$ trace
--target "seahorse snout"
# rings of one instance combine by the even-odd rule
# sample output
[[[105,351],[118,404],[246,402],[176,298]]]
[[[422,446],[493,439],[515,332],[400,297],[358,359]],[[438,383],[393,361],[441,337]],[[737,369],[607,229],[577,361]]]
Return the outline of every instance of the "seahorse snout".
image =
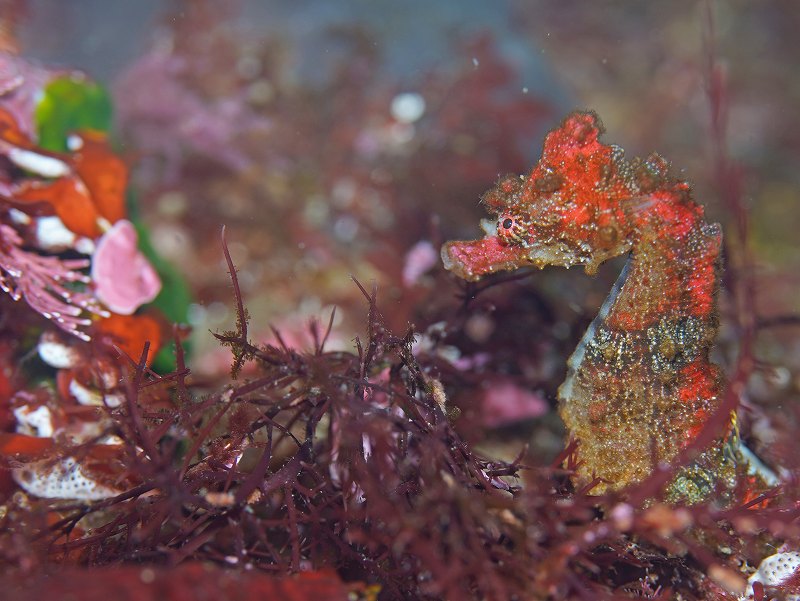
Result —
[[[523,265],[530,264],[526,257],[524,249],[505,244],[496,236],[487,236],[481,239],[470,241],[451,241],[442,246],[441,255],[444,267],[458,276],[469,281],[476,281],[485,275],[499,271],[515,269]]]

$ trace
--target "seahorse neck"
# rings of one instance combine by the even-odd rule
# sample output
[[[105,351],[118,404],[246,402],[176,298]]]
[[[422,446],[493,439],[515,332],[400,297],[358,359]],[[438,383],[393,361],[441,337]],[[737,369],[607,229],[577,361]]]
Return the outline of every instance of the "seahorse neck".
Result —
[[[718,286],[721,245],[721,233],[718,224],[707,224],[693,202],[677,204],[671,199],[654,202],[647,212],[638,213],[630,235],[631,247],[625,280],[618,291],[604,321],[609,328],[625,331],[639,331],[665,320],[696,318],[715,327],[716,315],[716,294]]]

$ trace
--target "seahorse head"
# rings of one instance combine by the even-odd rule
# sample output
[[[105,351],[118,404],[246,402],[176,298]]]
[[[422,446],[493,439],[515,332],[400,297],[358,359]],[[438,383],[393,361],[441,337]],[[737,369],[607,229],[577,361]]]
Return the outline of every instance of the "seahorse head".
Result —
[[[582,264],[588,273],[594,273],[601,262],[630,250],[637,232],[636,216],[658,201],[650,193],[664,183],[669,165],[656,154],[643,161],[625,162],[621,148],[598,141],[603,129],[598,117],[592,112],[577,112],[569,115],[560,126],[546,135],[541,159],[527,176],[504,175],[481,199],[492,218],[482,222],[486,236],[481,240],[449,242],[441,249],[444,266],[466,280],[476,280],[489,273],[526,266],[560,265],[566,267]]]

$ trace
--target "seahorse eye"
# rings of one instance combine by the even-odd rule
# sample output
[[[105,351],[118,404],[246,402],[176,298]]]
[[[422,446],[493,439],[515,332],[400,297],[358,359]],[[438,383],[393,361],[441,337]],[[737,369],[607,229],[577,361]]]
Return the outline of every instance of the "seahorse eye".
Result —
[[[501,242],[506,245],[515,244],[524,244],[526,235],[527,227],[519,216],[512,214],[506,213],[500,215],[497,222],[497,234]]]

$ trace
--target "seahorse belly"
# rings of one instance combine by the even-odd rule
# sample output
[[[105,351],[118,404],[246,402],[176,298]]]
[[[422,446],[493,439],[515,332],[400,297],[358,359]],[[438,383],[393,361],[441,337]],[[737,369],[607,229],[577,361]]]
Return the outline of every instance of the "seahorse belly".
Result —
[[[705,310],[705,297],[714,298],[721,241],[716,228],[702,225],[687,233],[676,251],[671,240],[663,243],[651,241],[648,247],[637,246],[600,311],[570,359],[567,379],[559,390],[560,413],[572,437],[578,441],[578,482],[584,484],[596,478],[602,479],[593,491],[621,488],[645,478],[661,463],[668,463],[696,437],[718,405],[721,383],[719,371],[709,360],[709,349],[716,332],[716,315]],[[686,285],[686,274],[697,263],[709,265],[713,270],[701,287]],[[671,254],[673,261],[663,260]]]

